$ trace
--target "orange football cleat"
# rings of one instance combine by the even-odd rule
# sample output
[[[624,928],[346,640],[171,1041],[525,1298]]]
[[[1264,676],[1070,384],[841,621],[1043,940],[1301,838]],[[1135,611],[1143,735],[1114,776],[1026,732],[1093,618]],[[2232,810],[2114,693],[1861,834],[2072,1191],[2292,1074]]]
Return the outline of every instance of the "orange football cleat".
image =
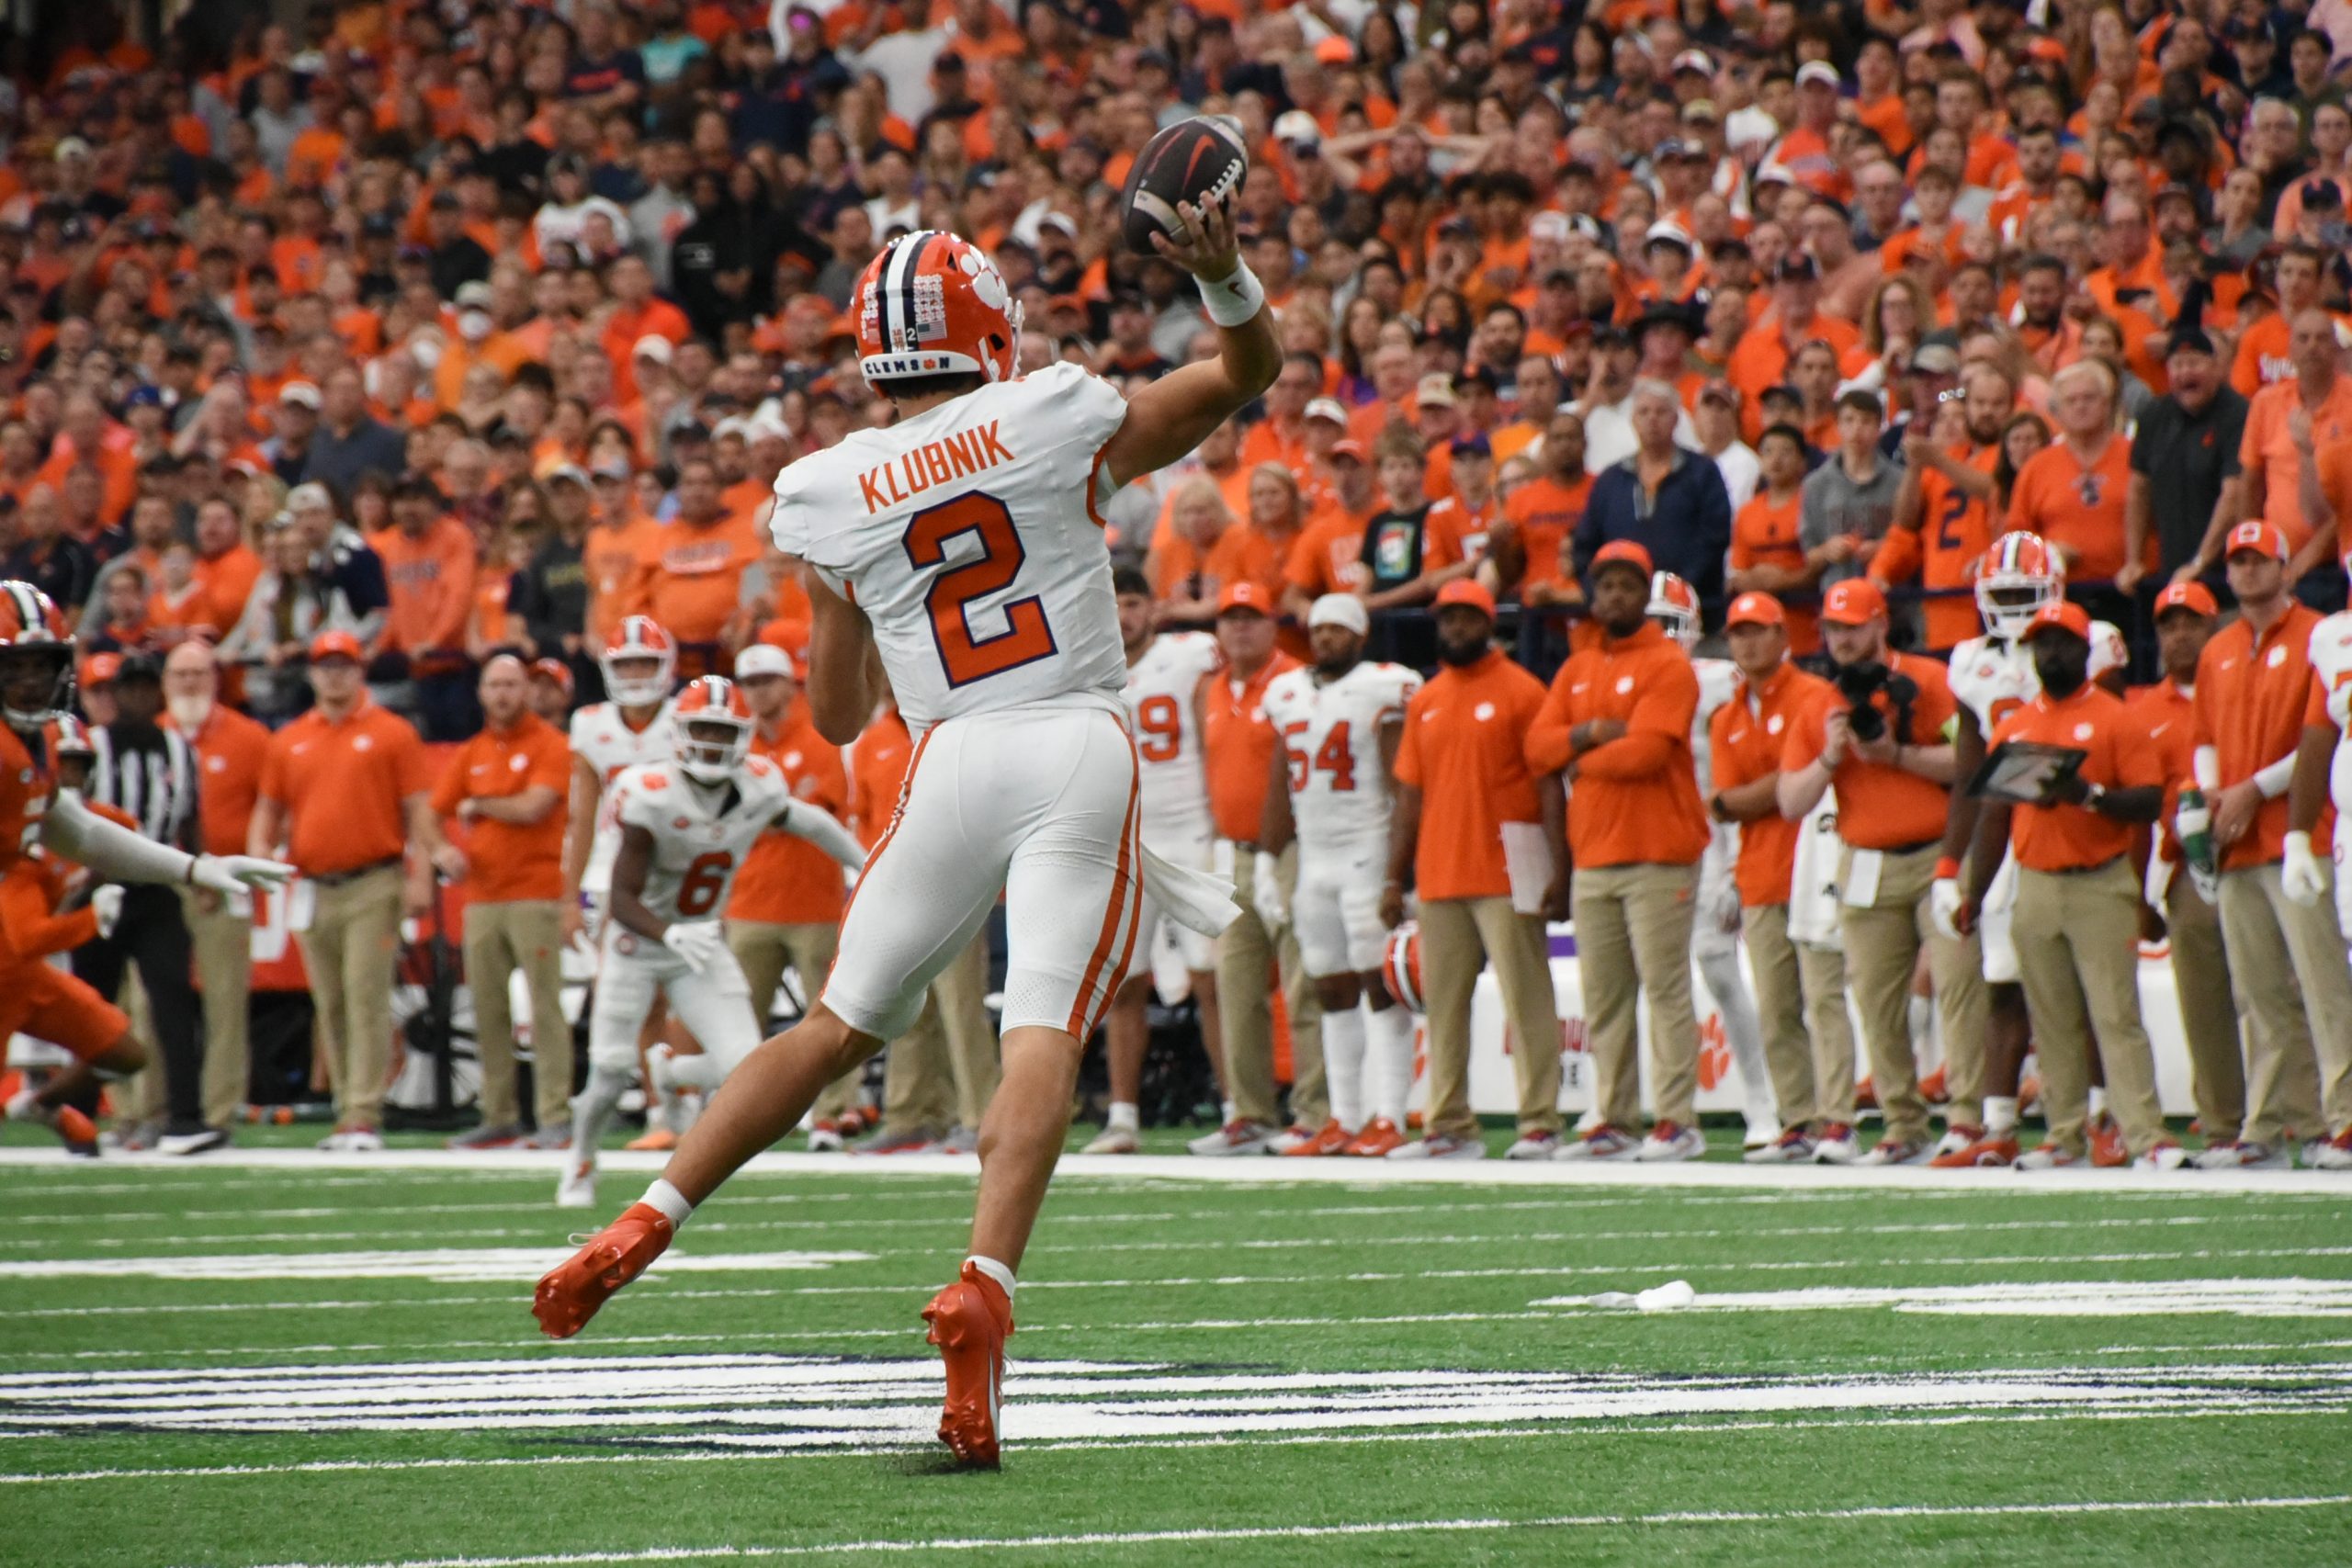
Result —
[[[2020,1145],[2013,1134],[1981,1134],[1963,1147],[1936,1156],[1928,1163],[1932,1168],[1997,1168],[2014,1166],[2019,1156]]]
[[[1406,1140],[1395,1123],[1385,1118],[1375,1117],[1367,1122],[1348,1145],[1343,1153],[1351,1156],[1368,1158],[1384,1158],[1405,1144]]]
[[[668,1247],[675,1233],[669,1219],[650,1205],[639,1201],[587,1243],[571,1258],[543,1277],[537,1285],[532,1311],[546,1336],[560,1339],[576,1336],[610,1296],[640,1275]]]
[[[1865,1077],[1855,1086],[1854,1103],[1858,1110],[1878,1110],[1878,1100],[1873,1078]]]
[[[94,1156],[97,1153],[99,1145],[96,1128],[86,1114],[73,1106],[58,1107],[52,1125],[69,1153]]]
[[[1946,1070],[1939,1066],[1918,1081],[1918,1092],[1924,1100],[1932,1105],[1945,1104],[1949,1100]]]
[[[651,1129],[624,1145],[625,1150],[645,1152],[668,1152],[675,1149],[678,1142],[677,1134],[666,1127]]]
[[[941,1348],[945,1369],[946,1394],[938,1437],[964,1465],[994,1469],[1000,1464],[999,1428],[1004,1366],[1003,1340],[1013,1331],[1011,1302],[1000,1285],[967,1260],[957,1281],[940,1292],[922,1313],[929,1327],[928,1341]]]
[[[1328,1120],[1313,1135],[1285,1152],[1284,1156],[1326,1157],[1346,1154],[1351,1136],[1334,1120]]]
[[[2131,1165],[2132,1156],[2120,1129],[2112,1115],[2104,1113],[2087,1128],[2091,1165],[2095,1168],[2113,1168]]]

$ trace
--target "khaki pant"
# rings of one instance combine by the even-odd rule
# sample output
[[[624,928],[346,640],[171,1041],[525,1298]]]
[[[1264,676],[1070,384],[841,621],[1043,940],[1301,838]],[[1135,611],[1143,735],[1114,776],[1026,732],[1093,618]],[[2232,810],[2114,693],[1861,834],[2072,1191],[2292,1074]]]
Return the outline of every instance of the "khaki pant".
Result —
[[[226,1127],[235,1120],[248,1095],[250,1084],[250,1039],[251,918],[232,913],[224,901],[214,897],[209,912],[196,891],[183,892],[183,909],[191,940],[198,985],[204,1009],[205,1043],[200,1088],[203,1119],[208,1127]]]
[[[2201,1132],[2211,1142],[2227,1142],[2239,1137],[2245,1111],[2245,1039],[2259,1026],[2251,1010],[2234,989],[2225,949],[2220,911],[2197,893],[2186,869],[2174,874],[2166,895],[2165,915],[2172,963],[2192,1073],[2192,1090]]]
[[[1493,964],[1513,1041],[1511,1058],[1519,1093],[1518,1126],[1521,1134],[1559,1130],[1560,1030],[1549,964],[1545,924],[1541,916],[1517,914],[1507,897],[1429,900],[1420,905],[1422,984],[1427,1005],[1429,1100],[1427,1131],[1433,1135],[1476,1136],[1478,1129],[1468,1097],[1472,1002],[1476,980],[1486,963]]]
[[[932,984],[916,1025],[888,1046],[884,1086],[884,1129],[889,1133],[945,1132],[959,1126],[977,1132],[1000,1079],[999,1042],[985,1010],[989,946],[984,929]]]
[[[1292,1044],[1291,1120],[1295,1123],[1319,1127],[1329,1113],[1320,1043],[1320,1008],[1292,930],[1285,925],[1276,939],[1259,918],[1254,904],[1255,852],[1236,848],[1233,891],[1242,915],[1216,939],[1216,967],[1222,1041],[1221,1076],[1225,1094],[1234,1101],[1236,1117],[1272,1125],[1280,1121],[1273,1069],[1273,1043],[1270,981],[1277,976],[1283,990]],[[1286,896],[1295,889],[1297,850],[1295,842],[1277,859],[1277,878]]]
[[[1589,1043],[1595,1066],[1595,1105],[1605,1122],[1623,1131],[1641,1125],[1637,1000],[1645,992],[1650,1004],[1652,1086],[1657,1120],[1694,1127],[1699,1039],[1690,972],[1698,866],[1644,863],[1576,869],[1571,896]]]
[[[469,905],[464,913],[463,962],[474,1009],[476,1043],[481,1066],[483,1125],[506,1128],[519,1123],[516,1055],[510,987],[513,972],[522,970],[531,999],[536,1119],[542,1129],[568,1122],[573,1063],[571,1032],[563,1016],[560,995],[562,939],[560,904],[553,901],[516,901]]]
[[[2326,1134],[2352,1122],[2352,974],[2330,897],[2307,908],[2285,897],[2276,862],[2222,873],[2221,919],[2233,985],[2247,999],[2260,1027],[2248,1031],[2245,1140],[2276,1146],[2290,1134],[2305,1137]]]
[[[1789,939],[1786,904],[1749,907],[1743,912],[1743,931],[1754,976],[1768,1064],[1781,1122],[1791,1128],[1852,1122],[1854,1048],[1846,1006],[1843,958],[1838,949],[1801,946]]]
[[[753,1010],[763,1035],[769,1021],[773,1001],[786,966],[793,970],[805,1007],[813,1006],[833,963],[838,944],[838,925],[824,922],[778,923],[730,919],[726,922],[728,942],[749,983]],[[810,1114],[818,1121],[833,1121],[856,1105],[863,1077],[863,1065],[847,1071],[820,1092]]]
[[[107,1092],[117,1124],[126,1127],[164,1119],[167,1111],[166,1082],[162,1057],[157,1045],[146,995],[134,966],[126,966],[123,981],[114,1000],[126,1015],[129,1033],[147,1050],[147,1065],[129,1078],[111,1085]],[[5,1041],[0,1041],[0,1051],[5,1051]]]
[[[1874,897],[1867,907],[1840,904],[1840,925],[1847,974],[1861,1021],[1872,1076],[1887,1136],[1907,1142],[1924,1141],[1928,1129],[1927,1105],[1919,1093],[1908,1021],[1911,979],[1921,950],[1927,951],[1945,1044],[1950,1122],[1973,1125],[1980,1121],[1984,1044],[1989,1017],[1980,944],[1973,935],[1955,941],[1935,932],[1927,904],[1939,850],[1932,844],[1904,854],[1884,853]],[[1849,845],[1841,857],[1839,886],[1849,888],[1855,851]]]
[[[2079,1157],[2083,1153],[2093,1039],[2105,1072],[2108,1100],[2131,1152],[2137,1156],[2167,1135],[2155,1088],[2153,1055],[2143,1023],[2138,991],[2138,912],[2141,889],[2127,860],[2119,858],[2096,870],[2054,874],[2020,866],[2013,928],[2023,988],[2041,1065],[2041,1102],[2048,1141]]]
[[[399,949],[404,874],[399,866],[384,866],[345,883],[318,886],[311,929],[297,935],[317,1010],[316,1031],[325,1049],[332,1076],[338,1127],[379,1129],[391,1055],[392,1031],[390,998]]]

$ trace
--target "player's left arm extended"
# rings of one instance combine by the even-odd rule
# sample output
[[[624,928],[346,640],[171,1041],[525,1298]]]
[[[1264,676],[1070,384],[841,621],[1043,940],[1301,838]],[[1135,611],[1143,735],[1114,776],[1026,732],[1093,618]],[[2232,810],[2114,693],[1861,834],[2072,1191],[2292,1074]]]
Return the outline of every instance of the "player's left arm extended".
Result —
[[[1185,238],[1177,243],[1158,233],[1153,241],[1162,256],[1200,280],[1204,303],[1219,332],[1220,357],[1182,367],[1159,378],[1129,398],[1125,420],[1097,459],[1114,490],[1189,456],[1214,429],[1261,396],[1279,374],[1283,355],[1261,286],[1241,261],[1232,226],[1220,200],[1211,197],[1197,208],[1184,203]]]
[[[866,857],[865,850],[846,827],[822,807],[807,801],[793,800],[773,819],[773,826],[779,830],[797,836],[816,845],[841,864],[854,870],[863,868]]]
[[[875,649],[871,626],[864,612],[846,599],[818,572],[803,572],[813,612],[809,646],[809,674],[806,688],[812,719],[822,737],[836,745],[850,745],[861,734],[875,710],[875,694],[867,675]]]
[[[85,866],[103,881],[192,885],[226,894],[282,886],[295,874],[292,866],[251,856],[192,854],[153,840],[98,816],[73,791],[60,791],[42,818],[42,844],[63,857]]]

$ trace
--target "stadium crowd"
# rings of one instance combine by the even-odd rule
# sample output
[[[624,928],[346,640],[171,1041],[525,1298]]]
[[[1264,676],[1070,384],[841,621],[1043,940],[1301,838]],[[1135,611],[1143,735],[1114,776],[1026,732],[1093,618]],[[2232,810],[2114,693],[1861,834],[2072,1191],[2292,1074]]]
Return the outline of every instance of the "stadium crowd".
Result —
[[[1154,129],[1196,112],[1231,117],[1251,156],[1233,209],[1288,356],[1261,407],[1102,508],[1140,630],[1213,637],[1195,758],[1245,916],[1192,970],[1228,1114],[1197,1152],[1483,1154],[1466,1096],[1473,985],[1491,966],[1518,1041],[1558,1039],[1544,922],[1574,914],[1597,1109],[1565,1134],[1555,1053],[1518,1050],[1518,1157],[1687,1158],[1696,1153],[1694,956],[1743,1062],[1751,1158],[2177,1166],[2139,1010],[2138,942],[2169,935],[2208,1165],[2352,1164],[2352,991],[2330,848],[2350,644],[2337,519],[2352,501],[2352,6],[2232,0],[949,0],[322,3],[187,6],[160,37],[94,2],[20,38],[0,112],[0,574],[46,592],[77,638],[93,728],[168,721],[201,784],[187,832],[218,852],[287,851],[314,888],[300,931],[344,1148],[378,1140],[395,932],[443,877],[470,882],[465,944],[484,1056],[482,1144],[563,1141],[567,1085],[542,1070],[535,1114],[517,1103],[503,976],[525,971],[542,1041],[559,1030],[552,953],[576,933],[596,773],[558,733],[659,626],[664,676],[731,671],[796,794],[878,837],[911,742],[890,712],[844,758],[794,702],[809,601],[761,526],[774,477],[796,458],[891,416],[856,373],[854,280],[893,232],[953,229],[992,251],[1024,312],[1023,370],[1067,359],[1129,386],[1216,349],[1184,275],[1121,245],[1121,184]],[[1311,973],[1287,917],[1299,860],[1272,824],[1270,682],[1370,652],[1429,674],[1396,712],[1379,916],[1407,941]],[[993,1080],[982,951],[944,977],[875,1108],[847,1081],[820,1105],[812,1144],[967,1147]],[[186,910],[207,1031],[119,1100],[123,1143],[216,1147],[243,1093],[245,918],[191,894]],[[821,977],[843,892],[831,860],[778,834],[726,912],[756,996]],[[1346,1015],[1350,1075],[1393,999],[1426,1008],[1430,1103],[1418,1141],[1328,1077],[1320,1040]],[[1136,1146],[1132,1056],[1114,1038],[1109,1150]],[[2001,748],[2072,760],[1990,794],[1969,787]],[[2017,1142],[2030,1043],[2048,1141]],[[1940,1092],[1914,1070],[1930,1007],[1943,1044]],[[1639,1093],[1635,993],[1647,995],[1652,1121]],[[1317,758],[1289,759],[1303,839]],[[306,739],[364,731],[374,742],[322,761]]]

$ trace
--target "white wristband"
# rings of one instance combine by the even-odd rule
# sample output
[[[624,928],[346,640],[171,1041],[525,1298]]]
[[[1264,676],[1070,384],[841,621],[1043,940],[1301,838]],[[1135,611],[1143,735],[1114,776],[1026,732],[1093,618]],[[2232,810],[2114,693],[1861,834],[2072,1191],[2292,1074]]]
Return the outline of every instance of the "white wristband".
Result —
[[[1261,283],[1245,262],[1238,262],[1234,272],[1219,282],[1198,279],[1199,290],[1211,321],[1222,330],[1240,327],[1254,319],[1265,304],[1266,296]]]

